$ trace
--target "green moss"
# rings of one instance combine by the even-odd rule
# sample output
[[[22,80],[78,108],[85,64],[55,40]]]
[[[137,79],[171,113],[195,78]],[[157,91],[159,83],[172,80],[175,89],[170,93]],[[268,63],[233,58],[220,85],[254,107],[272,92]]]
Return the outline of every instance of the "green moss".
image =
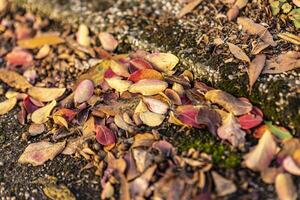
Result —
[[[234,168],[239,166],[241,160],[241,156],[239,152],[227,144],[226,143],[222,144],[220,140],[219,140],[205,129],[201,130],[197,129],[192,129],[180,130],[179,127],[173,126],[163,130],[162,133],[172,140],[173,144],[177,147],[179,152],[184,152],[191,148],[195,148],[201,152],[204,152],[212,156],[212,159],[214,166],[219,167],[230,168]]]

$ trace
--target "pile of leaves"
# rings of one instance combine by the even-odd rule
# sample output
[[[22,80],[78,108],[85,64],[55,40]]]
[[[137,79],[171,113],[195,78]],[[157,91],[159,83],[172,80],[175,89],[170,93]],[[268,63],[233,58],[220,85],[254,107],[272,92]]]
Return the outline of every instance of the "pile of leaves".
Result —
[[[243,166],[261,173],[261,177],[266,183],[275,184],[279,199],[297,199],[297,192],[290,175],[300,176],[300,140],[294,137],[284,128],[263,121],[263,112],[244,97],[236,97],[228,93],[208,86],[195,78],[190,71],[177,71],[176,66],[179,62],[178,57],[170,53],[156,52],[152,53],[140,50],[123,54],[113,54],[119,43],[111,33],[104,32],[91,36],[87,25],[81,24],[75,34],[71,32],[57,33],[41,32],[42,28],[48,25],[42,19],[28,13],[24,16],[18,16],[17,21],[7,18],[3,18],[0,25],[1,37],[4,41],[13,41],[13,49],[1,48],[0,55],[5,61],[5,67],[0,68],[0,80],[8,85],[10,89],[2,92],[7,99],[0,103],[0,115],[4,115],[17,106],[21,109],[17,117],[20,124],[28,125],[28,131],[21,137],[26,140],[39,137],[40,141],[29,144],[19,158],[18,163],[39,166],[61,154],[81,157],[89,162],[85,169],[95,167],[95,175],[101,176],[102,198],[140,199],[152,197],[159,199],[181,199],[204,198],[208,199],[233,193],[238,189],[233,182],[212,170],[211,156],[193,149],[189,150],[186,154],[180,155],[173,146],[160,135],[158,128],[171,124],[187,129],[208,129],[211,134],[238,149],[245,150],[246,134],[259,141],[244,157]],[[229,49],[235,57],[249,63],[250,88],[262,70],[270,73],[290,70],[299,67],[299,52],[290,52],[266,61],[266,55],[258,54],[252,62],[241,49],[232,43],[228,43]],[[60,62],[60,66],[79,68],[83,70],[72,83],[58,87],[45,83],[39,76],[39,66],[53,58],[53,52],[60,52],[58,56],[65,62]],[[249,34],[260,36],[263,47],[276,45],[271,35],[265,28],[246,18],[238,18],[238,21]],[[62,185],[56,185],[56,180],[48,181],[43,193],[54,200],[62,191],[71,199],[76,198]],[[211,177],[215,183],[213,188],[210,183]],[[91,58],[89,63],[83,61],[87,58]],[[71,53],[68,49],[71,45],[73,49]],[[23,22],[11,24],[16,21]]]

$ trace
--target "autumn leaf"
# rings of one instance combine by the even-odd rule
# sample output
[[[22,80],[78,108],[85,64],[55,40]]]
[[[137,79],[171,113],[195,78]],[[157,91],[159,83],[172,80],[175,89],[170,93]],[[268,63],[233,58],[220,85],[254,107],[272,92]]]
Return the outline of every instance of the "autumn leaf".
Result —
[[[280,73],[288,71],[295,69],[300,68],[300,52],[294,51],[288,51],[290,52],[280,54],[279,56],[276,56],[266,61],[266,66],[264,70],[263,69],[263,73],[267,73],[272,74]]]
[[[200,107],[197,116],[196,121],[198,124],[205,125],[207,126],[209,131],[213,134],[215,135],[217,134],[217,130],[221,123],[221,117],[218,112],[215,111],[215,110],[204,107]]]
[[[11,87],[24,91],[32,86],[24,77],[20,75],[16,72],[4,69],[0,69],[0,80],[4,82],[10,86]]]
[[[273,126],[271,122],[265,122],[265,123],[269,129],[274,135],[280,139],[284,140],[286,139],[290,139],[294,137],[289,133],[289,131],[288,130],[280,128],[280,127],[274,125]]]
[[[94,85],[92,81],[87,79],[79,83],[79,84],[75,90],[74,93],[74,101],[77,103],[82,103],[90,99],[92,96],[94,92]]]
[[[163,76],[157,71],[153,69],[141,69],[139,70],[138,70],[131,74],[128,79],[129,80],[133,82],[138,82],[139,80],[146,79],[153,79],[162,80],[163,78]]]
[[[183,106],[178,106],[176,110],[177,117],[180,122],[187,126],[199,128],[202,127],[196,122],[199,110],[200,109],[192,105],[185,105]]]
[[[177,16],[179,18],[183,17],[184,16],[189,13],[197,7],[203,0],[193,0],[191,1],[181,9]]]
[[[50,88],[36,87],[32,87],[28,89],[28,95],[29,95],[35,99],[42,102],[49,102],[55,100],[64,94],[66,88]]]
[[[245,17],[240,17],[237,19],[237,23],[242,26],[242,29],[248,33],[252,35],[256,35],[260,36],[261,39],[266,43],[274,47],[275,46],[277,45],[276,41],[275,43],[272,36],[268,30],[263,26],[254,22],[250,19]]]
[[[111,78],[107,78],[105,79],[109,86],[119,92],[122,93],[128,90],[132,84],[132,82],[131,81],[123,80],[122,79],[122,78],[118,76],[115,76]]]
[[[170,53],[153,53],[146,56],[147,61],[149,61],[154,67],[156,69],[159,71],[164,72],[168,74],[172,74],[172,71],[179,61],[178,57]]]
[[[256,55],[256,57],[252,61],[249,66],[248,70],[249,82],[250,94],[253,86],[263,69],[265,64],[266,58],[267,57],[263,54],[258,54],[260,55]]]
[[[50,115],[52,110],[56,105],[56,101],[54,99],[52,102],[45,106],[36,110],[32,113],[31,119],[34,123],[39,124],[46,123],[44,122],[48,121]]]
[[[40,141],[42,142],[33,143],[28,146],[22,154],[19,159],[18,162],[24,164],[31,164],[34,166],[42,165],[43,164],[47,161],[49,160],[53,160],[59,153],[61,153],[65,146],[66,142],[62,142],[56,143],[55,144],[48,142],[44,141]]]
[[[26,49],[33,49],[39,47],[41,47],[45,45],[54,45],[59,44],[64,42],[65,41],[56,34],[52,33],[51,34],[47,33],[48,34],[42,34],[30,39],[19,40],[18,42],[18,46],[19,46]]]
[[[107,32],[102,32],[100,33],[99,33],[98,37],[101,43],[103,48],[108,51],[113,51],[117,48],[118,44],[118,42],[114,37],[113,35]]]
[[[159,126],[164,121],[165,117],[164,115],[159,114],[148,111],[140,113],[140,118],[145,125],[152,127]]]
[[[104,125],[97,125],[96,128],[96,138],[97,142],[105,146],[111,145],[115,143],[116,138],[114,132],[113,132]]]
[[[233,193],[238,189],[232,181],[225,178],[218,174],[217,172],[213,171],[212,173],[212,177],[214,181],[216,188],[216,189],[218,196],[225,196]]]
[[[226,91],[218,90],[211,90],[207,92],[206,91],[205,98],[208,100],[212,101],[212,102],[220,105],[226,109],[227,111],[231,112],[235,115],[242,115],[248,113],[252,110],[252,106],[251,103],[239,100],[230,94],[225,92]]]
[[[270,131],[266,128],[264,135],[259,139],[259,143],[248,153],[244,156],[245,162],[246,167],[256,171],[262,171],[266,169],[275,156],[277,152],[277,146],[273,136]]]
[[[237,58],[241,60],[246,62],[250,62],[250,59],[249,58],[241,48],[236,45],[229,42],[227,42],[227,43],[229,47],[230,52]]]
[[[33,64],[33,58],[32,54],[27,51],[26,51],[22,49],[17,49],[15,48],[9,53],[5,56],[5,60],[7,61],[8,66],[19,66],[28,67]]]
[[[217,131],[219,137],[224,140],[228,140],[234,147],[243,147],[245,142],[245,137],[246,133],[242,130],[240,125],[235,118],[231,113],[228,113],[226,117],[223,119],[222,126],[219,127]]]
[[[140,93],[146,96],[148,96],[158,94],[158,93],[163,91],[167,88],[168,84],[165,82],[160,80],[150,79],[143,79],[131,85],[129,89],[129,92],[134,93]]]
[[[13,109],[17,102],[17,98],[15,97],[11,97],[13,98],[10,98],[2,102],[0,102],[0,115],[2,115],[8,113],[9,111]]]
[[[263,120],[261,116],[250,113],[248,114],[244,114],[246,115],[241,116],[237,119],[239,124],[240,124],[242,128],[247,130],[248,129],[254,128],[255,127],[259,125]]]
[[[279,200],[296,200],[298,195],[296,187],[293,182],[292,176],[290,174],[286,173],[281,173],[277,175],[275,181],[275,186],[276,190]]]

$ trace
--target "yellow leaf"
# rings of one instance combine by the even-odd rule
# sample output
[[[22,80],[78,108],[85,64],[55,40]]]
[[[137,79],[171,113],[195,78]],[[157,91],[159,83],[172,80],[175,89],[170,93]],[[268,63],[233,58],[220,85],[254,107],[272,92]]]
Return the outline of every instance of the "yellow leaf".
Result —
[[[28,93],[33,98],[42,102],[49,102],[58,98],[63,95],[66,89],[67,88],[49,88],[35,87],[31,87],[33,88],[29,88]]]
[[[33,112],[31,118],[33,122],[37,124],[41,124],[47,122],[48,120],[49,114],[50,116],[52,109],[56,106],[56,102],[54,99],[51,103],[41,108],[40,108]]]
[[[8,70],[2,69],[0,69],[0,80],[1,80],[7,84],[11,87],[18,89],[22,89],[20,90],[24,91],[32,86],[25,78],[16,72]]]
[[[8,112],[13,109],[17,102],[17,101],[16,97],[11,97],[13,98],[10,98],[2,102],[0,102],[0,115],[6,114]]]
[[[59,115],[54,115],[53,118],[55,124],[61,125],[68,129],[68,121],[67,123],[66,119]]]
[[[39,47],[41,47],[45,45],[54,45],[59,44],[64,42],[64,40],[56,34],[52,34],[54,33],[50,34],[43,34],[30,39],[26,39],[20,40],[18,42],[18,46],[23,47],[21,48],[33,49]]]

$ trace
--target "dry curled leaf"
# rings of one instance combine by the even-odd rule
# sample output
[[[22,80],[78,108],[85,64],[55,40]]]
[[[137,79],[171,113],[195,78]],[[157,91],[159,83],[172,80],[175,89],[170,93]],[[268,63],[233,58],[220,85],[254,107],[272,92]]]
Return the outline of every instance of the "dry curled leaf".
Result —
[[[26,164],[31,164],[34,166],[43,165],[46,161],[54,159],[59,153],[61,153],[65,146],[66,142],[62,142],[56,143],[55,144],[48,142],[44,141],[40,141],[42,142],[33,143],[26,147],[25,151],[23,152],[18,161],[19,163]]]
[[[32,86],[24,77],[20,75],[16,72],[4,69],[0,69],[0,80],[4,82],[10,86],[11,87],[24,91]]]
[[[47,122],[51,113],[51,112],[56,105],[56,101],[54,99],[52,102],[45,106],[36,110],[32,113],[31,119],[34,123],[39,124],[41,124]]]
[[[242,115],[248,113],[252,110],[252,107],[251,103],[239,100],[230,94],[225,92],[226,91],[218,90],[211,90],[207,92],[206,91],[205,98],[208,100],[212,101],[212,102],[220,105],[226,109],[228,111],[234,114],[235,115]]]
[[[240,17],[237,19],[237,23],[242,26],[242,29],[248,33],[252,35],[256,35],[260,36],[261,39],[266,43],[272,46],[276,46],[277,45],[276,42],[274,42],[273,38],[269,31],[263,26],[254,22],[254,21],[248,18],[244,17]]]
[[[43,191],[46,196],[52,200],[76,200],[75,196],[71,192],[66,186],[62,184],[58,185],[54,184],[49,184],[43,188]]]
[[[224,140],[228,140],[234,147],[242,147],[244,146],[246,133],[242,130],[240,125],[235,118],[231,113],[229,113],[226,118],[223,119],[222,126],[219,127],[217,131],[219,137]]]
[[[41,47],[45,45],[54,45],[59,44],[64,42],[64,40],[56,34],[54,33],[50,33],[52,34],[46,33],[48,34],[42,34],[30,39],[19,40],[18,42],[18,46],[19,46],[26,49],[33,49],[39,47]]]
[[[17,102],[17,98],[15,97],[11,97],[13,98],[10,98],[2,102],[0,102],[0,115],[2,115],[8,113],[9,111],[13,109]]]
[[[130,81],[124,80],[123,81],[121,77],[115,76],[111,78],[107,78],[105,79],[109,86],[119,92],[122,93],[128,90],[132,84],[132,82]]]
[[[34,123],[30,125],[28,131],[30,135],[31,136],[35,136],[40,134],[44,132],[45,130],[45,125],[43,124],[34,124]]]
[[[86,47],[90,46],[90,42],[89,31],[88,27],[84,24],[80,24],[77,32],[76,37],[78,44],[79,44]]]
[[[189,13],[197,7],[203,0],[193,0],[191,1],[181,9],[177,16],[179,18],[183,17],[184,16]]]
[[[263,171],[268,168],[268,167],[270,163],[273,159],[277,152],[277,146],[273,136],[271,132],[267,129],[266,129],[263,135],[259,140],[259,142],[249,153],[244,156],[245,162],[246,167],[256,171]]]
[[[237,58],[243,61],[250,62],[250,59],[249,58],[241,48],[236,45],[229,42],[227,42],[227,43],[229,47],[230,52]]]
[[[138,82],[139,80],[146,79],[153,79],[162,80],[163,78],[163,76],[157,71],[153,69],[149,69],[145,68],[147,69],[141,69],[136,71],[129,76],[128,80],[132,81],[133,82]]]
[[[295,69],[300,68],[300,52],[294,51],[290,51],[286,53],[283,53],[266,61],[266,66],[263,72],[263,73],[267,73],[271,74],[280,73],[288,71]]]
[[[300,36],[295,35],[291,33],[286,32],[284,33],[279,33],[278,36],[279,37],[287,41],[297,45],[300,45]]]
[[[37,59],[42,59],[44,58],[50,53],[51,49],[49,45],[46,45],[42,46],[38,52],[35,57]]]
[[[237,189],[237,188],[234,183],[230,180],[223,177],[216,172],[213,171],[212,174],[213,179],[216,187],[216,189],[218,196],[225,196],[234,193]]]
[[[215,135],[217,134],[217,130],[221,123],[221,117],[219,113],[212,109],[211,109],[204,107],[200,107],[197,115],[196,122],[201,125],[206,125],[211,133]]]
[[[111,145],[115,143],[116,138],[114,132],[112,131],[104,125],[97,125],[96,128],[96,138],[97,142],[105,146]]]
[[[250,94],[253,86],[263,69],[265,64],[266,58],[267,57],[263,54],[258,54],[260,55],[256,55],[256,57],[252,61],[249,66],[248,70],[249,82]]]
[[[169,105],[157,99],[152,98],[148,97],[144,97],[143,100],[143,101],[147,106],[149,110],[155,113],[160,114],[164,114],[168,111]]]
[[[50,88],[36,87],[32,87],[28,89],[28,95],[29,95],[35,99],[42,102],[49,102],[55,100],[64,94],[66,88]]]

